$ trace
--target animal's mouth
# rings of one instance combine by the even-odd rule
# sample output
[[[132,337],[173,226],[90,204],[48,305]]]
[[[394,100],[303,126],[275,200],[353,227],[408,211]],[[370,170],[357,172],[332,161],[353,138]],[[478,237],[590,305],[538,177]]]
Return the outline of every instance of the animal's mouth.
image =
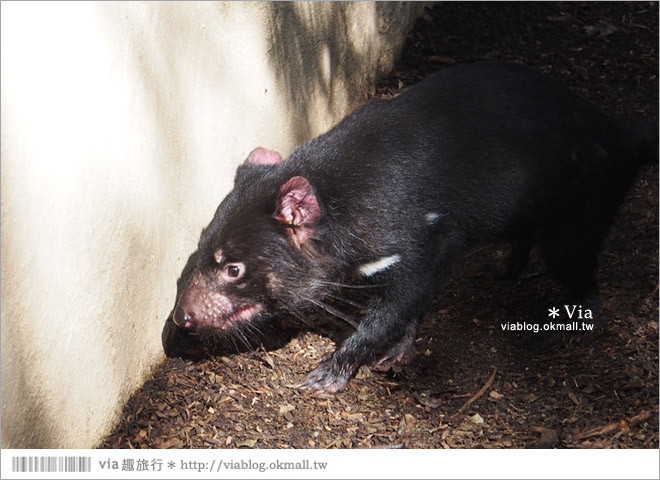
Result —
[[[234,313],[229,316],[225,323],[225,324],[229,326],[235,322],[245,321],[249,321],[257,315],[262,311],[262,306],[258,304],[253,305],[249,305],[236,310]]]
[[[237,309],[224,318],[217,319],[212,323],[212,328],[229,334],[232,330],[241,329],[242,324],[250,321],[260,313],[263,311],[263,306],[259,304],[255,304],[253,305],[248,305]]]

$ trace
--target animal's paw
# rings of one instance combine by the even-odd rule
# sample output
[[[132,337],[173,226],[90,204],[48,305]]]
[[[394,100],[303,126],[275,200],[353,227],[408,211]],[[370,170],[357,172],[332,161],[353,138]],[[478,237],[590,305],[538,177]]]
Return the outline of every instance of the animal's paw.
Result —
[[[402,342],[393,348],[384,356],[371,367],[374,371],[385,372],[389,371],[393,365],[398,364],[407,365],[411,364],[415,356],[414,342]]]
[[[325,360],[316,367],[297,388],[316,394],[333,394],[339,391],[345,387],[354,372],[346,373],[342,373],[342,369],[337,368],[333,357]]]

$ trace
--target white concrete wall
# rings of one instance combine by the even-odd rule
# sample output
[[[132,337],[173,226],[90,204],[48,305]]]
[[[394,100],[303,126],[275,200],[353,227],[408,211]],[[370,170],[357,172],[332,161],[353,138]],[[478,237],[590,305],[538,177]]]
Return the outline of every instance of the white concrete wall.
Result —
[[[289,155],[295,145],[327,129],[364,98],[376,75],[389,69],[422,5],[391,3],[155,3],[3,2],[1,6],[1,355],[2,448],[84,448],[96,445],[115,423],[126,399],[162,360],[161,331],[174,302],[177,279],[203,228],[231,185],[235,168],[253,147],[264,146]]]

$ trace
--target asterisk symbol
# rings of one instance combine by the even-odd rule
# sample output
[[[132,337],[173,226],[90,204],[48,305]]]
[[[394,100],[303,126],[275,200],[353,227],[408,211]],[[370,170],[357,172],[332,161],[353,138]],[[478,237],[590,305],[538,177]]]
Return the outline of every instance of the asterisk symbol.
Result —
[[[553,319],[559,316],[559,309],[554,307],[549,309],[549,317],[550,315]]]
[[[168,468],[172,469],[175,468],[176,464],[174,461],[170,461],[169,463],[168,461]]]

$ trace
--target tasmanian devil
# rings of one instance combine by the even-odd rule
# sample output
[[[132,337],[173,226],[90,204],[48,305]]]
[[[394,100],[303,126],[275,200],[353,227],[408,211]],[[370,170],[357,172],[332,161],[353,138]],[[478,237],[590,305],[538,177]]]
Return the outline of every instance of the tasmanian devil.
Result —
[[[594,274],[598,254],[616,208],[632,182],[640,164],[657,159],[657,128],[611,118],[548,78],[524,66],[494,62],[460,66],[441,71],[393,99],[366,102],[328,132],[298,147],[285,162],[275,152],[257,147],[236,172],[234,188],[222,202],[199,240],[197,264],[174,309],[173,322],[184,330],[215,335],[247,335],[256,323],[285,312],[299,317],[357,277],[374,292],[354,333],[304,379],[301,388],[330,393],[341,390],[362,364],[374,361],[381,370],[412,358],[418,323],[451,264],[473,246],[505,238],[513,244],[507,274],[515,277],[525,265],[531,248],[536,244],[549,272],[582,304],[592,304],[598,292]]]

